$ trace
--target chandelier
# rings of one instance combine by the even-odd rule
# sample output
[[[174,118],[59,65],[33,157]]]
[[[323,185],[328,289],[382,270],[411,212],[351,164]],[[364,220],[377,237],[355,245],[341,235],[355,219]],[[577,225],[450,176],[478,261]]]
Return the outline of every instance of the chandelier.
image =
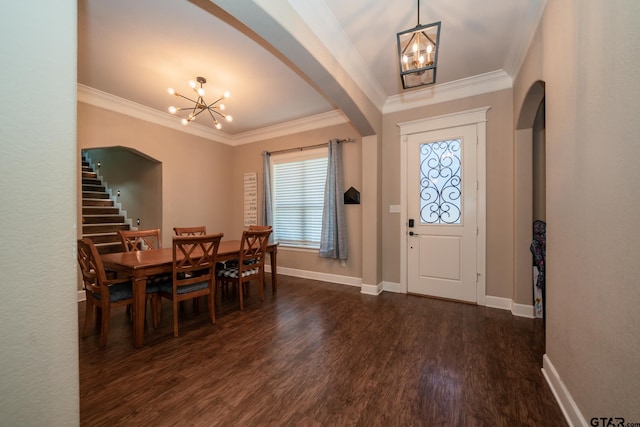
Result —
[[[437,22],[426,25],[420,25],[419,0],[418,1],[418,19],[416,28],[403,31],[397,34],[398,53],[400,68],[400,73],[403,89],[406,89],[426,85],[434,84],[436,80],[436,72],[441,22]]]
[[[197,116],[206,111],[212,118],[216,129],[221,129],[222,126],[218,120],[218,117],[224,118],[228,123],[233,120],[232,116],[222,113],[226,108],[224,104],[219,102],[230,97],[229,92],[225,92],[220,98],[209,104],[204,99],[205,93],[203,86],[206,82],[205,77],[197,77],[197,83],[190,79],[189,84],[198,97],[195,100],[183,95],[171,88],[168,89],[168,93],[185,99],[193,103],[193,106],[180,108],[171,106],[168,109],[171,114],[175,114],[180,111],[189,111],[188,117],[182,119],[182,124],[186,125],[195,120]]]

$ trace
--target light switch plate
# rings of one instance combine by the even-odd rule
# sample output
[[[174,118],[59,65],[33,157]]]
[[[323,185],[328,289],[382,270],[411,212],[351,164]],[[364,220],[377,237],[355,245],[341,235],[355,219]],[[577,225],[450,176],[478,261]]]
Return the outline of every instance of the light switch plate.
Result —
[[[389,208],[389,212],[392,213],[399,213],[401,212],[400,205],[390,205]]]

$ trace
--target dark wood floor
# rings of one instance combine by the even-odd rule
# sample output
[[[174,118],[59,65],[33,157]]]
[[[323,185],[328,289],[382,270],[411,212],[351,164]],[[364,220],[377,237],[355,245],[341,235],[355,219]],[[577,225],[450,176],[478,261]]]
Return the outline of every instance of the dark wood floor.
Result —
[[[220,304],[215,325],[208,324],[205,306],[197,314],[188,303],[181,314],[181,337],[173,338],[171,303],[165,300],[160,328],[153,330],[149,312],[144,349],[133,349],[131,328],[123,308],[112,313],[112,325],[106,349],[97,349],[97,330],[80,342],[80,408],[82,426],[242,426],[263,425],[320,426],[566,426],[564,419],[540,371],[544,345],[542,320],[516,318],[506,311],[393,293],[370,296],[359,294],[359,288],[281,276],[277,296],[267,289],[265,303],[259,301],[254,287],[242,313],[229,294]],[[79,305],[79,323],[84,317],[84,302]]]

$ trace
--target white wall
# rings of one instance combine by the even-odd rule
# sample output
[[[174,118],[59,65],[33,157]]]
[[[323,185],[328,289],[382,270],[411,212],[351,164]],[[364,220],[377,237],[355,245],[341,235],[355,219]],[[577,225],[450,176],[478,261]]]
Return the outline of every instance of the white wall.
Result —
[[[76,0],[3,2],[1,7],[0,90],[2,97],[0,104],[0,188],[1,192],[0,263],[2,296],[0,303],[0,424],[10,426],[70,426],[79,424],[78,351],[78,326],[76,292],[76,183],[78,159],[75,151],[76,89]]]

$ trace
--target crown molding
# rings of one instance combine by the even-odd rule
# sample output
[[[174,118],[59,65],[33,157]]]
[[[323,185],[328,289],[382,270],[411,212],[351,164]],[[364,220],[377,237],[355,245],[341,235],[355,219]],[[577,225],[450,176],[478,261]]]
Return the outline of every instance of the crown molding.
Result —
[[[77,88],[78,101],[186,133],[231,146],[241,145],[350,122],[340,109],[234,135],[195,123],[185,126],[176,121],[174,116],[169,114],[78,83]],[[500,70],[477,76],[437,85],[387,98],[383,110],[383,114],[392,113],[505,89],[512,87],[512,79],[505,71]]]
[[[223,132],[195,123],[185,126],[175,119],[170,113],[166,113],[125,99],[78,83],[77,88],[77,97],[79,102],[82,102],[152,123],[160,125],[182,132],[190,134],[221,143],[232,145],[232,136]]]
[[[512,78],[503,70],[495,71],[451,82],[440,84],[423,89],[409,92],[389,97],[385,103],[383,109],[383,115],[387,114],[421,107],[496,91],[511,88],[513,84]]]
[[[340,124],[349,123],[349,121],[340,110],[335,110],[329,112],[318,114],[304,118],[262,128],[252,131],[245,132],[234,136],[234,145],[239,145],[275,138],[282,136],[313,130]]]
[[[311,116],[306,118],[296,120],[234,135],[229,134],[197,123],[192,123],[186,126],[175,120],[175,116],[157,110],[78,83],[77,88],[77,97],[78,101],[166,127],[213,141],[233,146],[245,144],[311,130],[349,122],[341,111],[336,110]]]

